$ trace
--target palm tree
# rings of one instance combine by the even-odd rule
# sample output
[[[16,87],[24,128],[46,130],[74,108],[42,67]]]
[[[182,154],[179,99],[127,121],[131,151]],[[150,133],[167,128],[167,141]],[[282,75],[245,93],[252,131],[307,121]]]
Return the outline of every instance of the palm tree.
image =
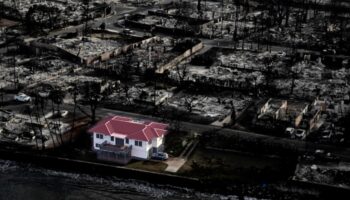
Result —
[[[77,86],[75,83],[73,86],[73,89],[70,91],[73,96],[74,107],[73,114],[72,129],[70,136],[70,138],[69,142],[72,143],[73,137],[73,133],[75,126],[76,109],[77,107],[77,97],[78,93]]]
[[[237,118],[236,114],[236,110],[232,101],[231,102],[231,114],[230,118],[231,116],[231,121],[233,125],[236,123],[236,118]]]
[[[37,112],[35,113],[36,115],[37,122],[38,122],[40,126],[39,125],[39,130],[41,138],[42,150],[45,149],[45,143],[43,134],[41,124],[40,116],[39,105],[42,107],[44,106],[43,105],[42,103],[41,105],[39,101],[38,95],[37,94],[34,100],[34,102],[36,109]],[[43,114],[43,108],[42,109],[41,107],[41,110]],[[30,116],[30,117],[32,121],[31,114]],[[37,140],[36,141],[37,143]]]
[[[191,114],[195,105],[194,104],[194,100],[195,102],[196,98],[192,96],[187,96],[185,97],[184,98],[184,105],[186,108],[188,112],[189,113]]]
[[[83,14],[82,12],[83,17],[82,17],[85,22],[83,33],[83,38],[82,36],[83,42],[88,33],[88,29],[89,13],[89,8],[90,0],[82,0],[83,8]]]
[[[235,20],[234,27],[233,38],[232,38],[234,42],[234,47],[236,50],[237,45],[237,41],[238,27],[237,23],[238,23],[239,14],[240,8],[240,4],[239,0],[234,0],[233,2],[236,8],[235,15]]]
[[[54,116],[55,112],[54,104],[56,104],[57,108],[58,124],[56,122],[56,125],[58,128],[59,133],[61,141],[62,144],[63,142],[62,135],[60,127],[61,123],[60,121],[61,117],[60,105],[63,103],[63,100],[65,96],[64,90],[63,92],[61,89],[53,89],[50,94],[50,98],[52,102],[52,108],[53,114]],[[56,126],[54,129],[57,135],[56,128]]]
[[[93,82],[87,82],[85,86],[85,93],[84,95],[85,101],[86,99],[90,106],[91,116],[91,123],[94,123],[96,120],[96,110],[99,104],[102,99],[101,90],[101,86],[99,83]]]
[[[30,120],[31,128],[34,133],[35,140],[36,144],[36,148],[39,149],[39,147],[37,139],[35,130],[32,118],[32,115],[33,109],[29,107],[28,112]],[[42,141],[43,143],[43,140]]]
[[[3,105],[4,103],[4,89],[2,88],[0,88],[0,98],[1,100],[0,105],[0,109]]]

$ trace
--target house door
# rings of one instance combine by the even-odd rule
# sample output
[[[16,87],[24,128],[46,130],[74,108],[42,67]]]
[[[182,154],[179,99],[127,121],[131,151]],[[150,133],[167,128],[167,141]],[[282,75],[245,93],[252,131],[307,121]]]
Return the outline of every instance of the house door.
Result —
[[[123,146],[124,144],[124,139],[116,138],[115,137],[116,142],[115,140],[117,146]]]

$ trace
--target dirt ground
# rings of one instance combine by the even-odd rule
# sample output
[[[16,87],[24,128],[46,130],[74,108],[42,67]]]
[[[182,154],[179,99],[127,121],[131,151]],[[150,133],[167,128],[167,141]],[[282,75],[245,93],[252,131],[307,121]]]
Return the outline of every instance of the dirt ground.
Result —
[[[9,27],[14,26],[18,24],[18,22],[2,18],[0,18],[0,28],[3,27]]]
[[[260,157],[238,152],[225,152],[200,148],[199,147],[181,169],[178,173],[215,180],[246,182],[251,181],[273,181],[285,179],[294,172],[286,168],[287,163],[280,159],[267,157]],[[211,173],[215,171],[215,174]]]

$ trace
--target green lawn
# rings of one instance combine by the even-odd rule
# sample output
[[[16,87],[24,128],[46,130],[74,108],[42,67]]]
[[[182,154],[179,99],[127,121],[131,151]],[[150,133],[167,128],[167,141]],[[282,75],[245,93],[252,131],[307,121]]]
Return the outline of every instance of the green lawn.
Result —
[[[156,172],[164,172],[167,166],[167,164],[161,162],[151,161],[132,161],[125,167],[136,169],[151,171]]]

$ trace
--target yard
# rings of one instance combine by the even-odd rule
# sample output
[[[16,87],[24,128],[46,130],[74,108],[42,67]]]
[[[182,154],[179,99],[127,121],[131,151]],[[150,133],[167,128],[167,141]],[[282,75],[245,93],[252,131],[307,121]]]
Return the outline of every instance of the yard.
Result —
[[[132,161],[125,167],[129,168],[143,170],[155,172],[164,172],[164,171],[168,165],[162,162],[152,161],[149,160],[145,161],[138,161],[134,160],[136,161]]]
[[[184,149],[185,149],[186,145],[190,143],[194,138],[193,134],[187,132],[181,131],[177,131],[179,132],[172,131],[166,136],[165,145],[165,152],[172,156],[179,156]]]
[[[280,158],[274,158],[262,156],[256,156],[240,152],[227,152],[198,148],[180,170],[179,173],[183,175],[197,177],[211,181],[220,180],[221,183],[230,182],[239,182],[246,183],[259,182],[257,183],[276,181],[286,179],[293,173],[293,169],[291,169],[291,165]]]

